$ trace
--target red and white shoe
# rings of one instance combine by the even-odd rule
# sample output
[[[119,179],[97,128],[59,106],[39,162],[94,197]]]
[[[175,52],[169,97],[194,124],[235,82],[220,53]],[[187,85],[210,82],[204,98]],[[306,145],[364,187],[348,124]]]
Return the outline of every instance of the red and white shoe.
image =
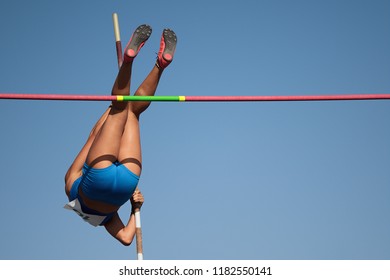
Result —
[[[177,37],[174,31],[170,29],[164,29],[161,38],[160,44],[160,48],[158,53],[156,65],[161,69],[165,68],[172,62],[177,42]]]
[[[125,49],[124,56],[124,62],[131,62],[136,57],[138,53],[145,43],[149,38],[152,32],[152,28],[148,25],[144,24],[137,27],[137,28],[134,32]]]

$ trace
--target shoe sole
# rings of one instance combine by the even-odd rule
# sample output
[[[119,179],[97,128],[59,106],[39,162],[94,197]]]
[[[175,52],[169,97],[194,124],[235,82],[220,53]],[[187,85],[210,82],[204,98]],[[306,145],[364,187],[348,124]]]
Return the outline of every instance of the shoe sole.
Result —
[[[126,55],[131,58],[134,58],[138,53],[140,49],[149,38],[152,32],[152,28],[148,25],[144,24],[145,25],[140,25],[134,32],[128,46],[127,45],[126,51]]]
[[[165,43],[165,47],[162,56],[166,61],[172,61],[173,57],[176,47],[177,41],[177,37],[174,31],[170,29],[164,29],[163,34],[164,41]]]

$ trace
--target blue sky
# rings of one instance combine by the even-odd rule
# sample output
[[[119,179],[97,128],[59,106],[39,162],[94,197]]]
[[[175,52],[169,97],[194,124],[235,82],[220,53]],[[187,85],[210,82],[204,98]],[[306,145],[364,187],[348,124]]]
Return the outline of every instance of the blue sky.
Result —
[[[139,186],[145,197],[142,218],[145,259],[390,259],[390,101],[339,101],[330,102],[208,103],[154,103],[141,118],[144,169]],[[174,61],[164,74],[157,95],[292,95],[374,93],[390,93],[390,2],[377,0],[319,0],[169,1],[40,1],[15,0],[0,2],[1,67],[0,92],[109,95],[117,70],[111,13],[118,12],[122,40],[125,45],[138,24],[147,23],[153,27],[153,33],[134,64],[132,87],[133,92],[153,66],[162,30],[167,26],[177,33],[178,45]],[[64,174],[83,144],[92,126],[108,105],[104,102],[28,101],[0,100],[1,205],[0,259],[136,259],[135,246],[124,247],[108,235],[103,228],[93,228],[62,208],[67,201],[63,187]],[[120,211],[121,218],[127,219],[130,207],[128,203]]]

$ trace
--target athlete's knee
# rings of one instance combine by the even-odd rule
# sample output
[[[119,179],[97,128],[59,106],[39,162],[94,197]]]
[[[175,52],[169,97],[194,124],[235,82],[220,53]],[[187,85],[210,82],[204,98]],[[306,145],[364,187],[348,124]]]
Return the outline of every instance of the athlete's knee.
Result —
[[[129,102],[117,101],[112,101],[111,110],[110,114],[111,113],[114,114],[120,112],[122,112],[127,109],[128,104],[127,103]]]
[[[139,120],[139,118],[143,110],[140,110],[140,103],[145,103],[143,102],[129,102],[128,111],[128,119],[134,119]]]

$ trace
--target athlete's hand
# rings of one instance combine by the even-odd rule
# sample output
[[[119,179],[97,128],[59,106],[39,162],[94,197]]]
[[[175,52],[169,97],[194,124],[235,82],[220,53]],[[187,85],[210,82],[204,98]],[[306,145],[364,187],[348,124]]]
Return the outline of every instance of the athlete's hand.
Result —
[[[133,210],[137,209],[136,208],[140,209],[144,202],[144,198],[141,192],[137,189],[136,189],[132,196],[130,200],[132,205]]]

